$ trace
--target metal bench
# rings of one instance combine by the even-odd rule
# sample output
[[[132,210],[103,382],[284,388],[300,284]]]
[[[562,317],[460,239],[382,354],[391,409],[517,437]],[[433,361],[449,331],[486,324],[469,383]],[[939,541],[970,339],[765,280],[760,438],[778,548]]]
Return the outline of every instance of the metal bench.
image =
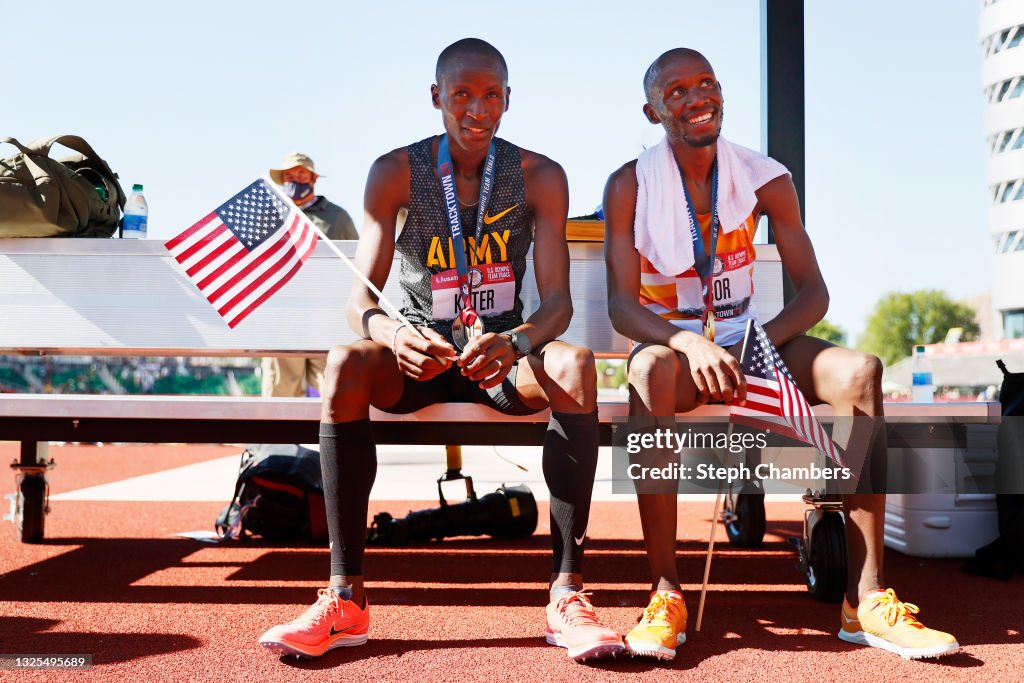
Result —
[[[37,239],[0,241],[0,277],[5,295],[0,301],[0,354],[116,356],[224,356],[315,355],[356,339],[343,315],[353,276],[327,246],[321,244],[292,281],[233,331],[229,329],[186,277],[159,241]],[[238,442],[316,442],[320,404],[314,399],[264,399],[256,397],[196,397],[23,394],[1,394],[0,399],[0,439],[21,442],[21,457],[13,466],[29,473],[43,471],[48,461],[47,441]],[[527,417],[509,417],[473,404],[449,404],[430,407],[408,416],[372,411],[378,443],[448,443],[455,432],[463,444],[541,444],[548,417],[546,411]],[[570,243],[574,318],[563,339],[592,349],[601,357],[623,357],[629,342],[613,331],[607,317],[603,244]],[[760,246],[756,302],[763,315],[772,316],[782,307],[782,272],[775,246]],[[612,418],[627,414],[624,402],[601,404],[602,444],[610,444]],[[531,258],[522,294],[527,312],[538,305]],[[32,537],[41,538],[43,501],[32,501],[30,512],[40,518],[29,522]],[[396,303],[402,300],[396,276],[383,291]],[[449,472],[460,468],[458,448],[449,448]],[[356,242],[340,242],[347,256],[355,255]]]

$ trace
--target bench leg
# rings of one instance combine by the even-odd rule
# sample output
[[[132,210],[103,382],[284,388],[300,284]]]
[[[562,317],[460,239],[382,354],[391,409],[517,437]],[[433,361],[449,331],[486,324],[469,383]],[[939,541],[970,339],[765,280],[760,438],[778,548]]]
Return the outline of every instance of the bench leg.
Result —
[[[446,445],[446,469],[449,474],[454,474],[460,472],[463,464],[461,445]]]
[[[27,543],[41,543],[44,537],[45,515],[49,512],[48,503],[48,483],[46,479],[46,471],[55,465],[52,459],[48,459],[48,442],[21,442],[20,459],[10,465],[16,472],[16,492],[12,496],[12,521],[17,525],[21,541]]]
[[[446,445],[446,471],[437,481],[439,498],[442,506],[448,505],[441,486],[443,482],[461,480],[465,481],[468,500],[476,500],[476,493],[470,476],[463,475],[462,470],[463,463],[461,445]]]

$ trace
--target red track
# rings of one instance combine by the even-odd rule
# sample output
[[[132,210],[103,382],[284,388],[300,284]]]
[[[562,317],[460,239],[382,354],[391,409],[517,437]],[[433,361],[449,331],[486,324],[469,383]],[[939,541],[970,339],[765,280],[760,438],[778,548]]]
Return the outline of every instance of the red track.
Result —
[[[333,652],[318,660],[279,659],[257,646],[257,637],[270,625],[293,617],[313,600],[328,571],[327,550],[246,543],[213,546],[170,536],[175,532],[212,527],[220,503],[53,502],[44,545],[21,545],[9,523],[0,527],[0,652],[18,654],[93,654],[96,667],[89,672],[18,674],[19,679],[272,681],[319,680],[429,681],[642,680],[665,671],[688,680],[784,679],[789,680],[1020,680],[1024,649],[1024,578],[1005,584],[960,573],[958,560],[921,560],[887,552],[887,576],[903,598],[920,605],[925,623],[955,632],[964,652],[935,662],[906,662],[891,654],[844,644],[836,638],[838,606],[817,604],[806,595],[786,538],[799,533],[800,505],[768,504],[769,536],[756,552],[733,549],[720,532],[702,633],[693,633],[698,593],[687,585],[690,637],[674,663],[627,659],[581,666],[541,640],[546,581],[550,565],[546,506],[536,537],[522,543],[464,540],[397,550],[370,549],[366,564],[372,605],[371,640],[366,646]],[[646,599],[646,567],[634,503],[595,503],[591,521],[586,572],[600,615],[623,633],[634,624]],[[235,453],[234,447],[169,446],[104,448],[81,446],[51,449],[60,466],[50,477],[55,493]],[[685,582],[696,584],[702,575],[710,502],[681,504],[680,562]],[[398,514],[424,506],[404,501],[371,505]],[[1,445],[0,462],[14,458],[14,444]],[[12,476],[0,486],[2,494],[14,490]]]

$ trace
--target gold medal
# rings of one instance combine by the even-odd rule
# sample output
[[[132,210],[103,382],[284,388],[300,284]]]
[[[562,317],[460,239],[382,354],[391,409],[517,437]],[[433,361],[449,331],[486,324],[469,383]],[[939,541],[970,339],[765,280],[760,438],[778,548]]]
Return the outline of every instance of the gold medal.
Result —
[[[704,314],[703,327],[703,336],[709,341],[714,342],[715,336],[715,316],[713,310],[707,309]]]

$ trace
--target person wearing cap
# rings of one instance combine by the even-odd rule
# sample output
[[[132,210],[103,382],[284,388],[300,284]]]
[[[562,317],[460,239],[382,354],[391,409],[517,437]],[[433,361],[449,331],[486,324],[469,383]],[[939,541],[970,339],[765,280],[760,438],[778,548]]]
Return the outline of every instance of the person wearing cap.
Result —
[[[358,240],[358,235],[352,219],[346,210],[313,191],[319,176],[316,172],[313,160],[306,154],[294,152],[287,155],[278,167],[269,169],[270,178],[283,188],[284,192],[330,240]],[[271,358],[262,359],[262,396],[267,397],[282,397],[305,396],[307,386],[319,390],[326,363],[326,357],[287,357]]]
[[[278,167],[269,169],[271,180],[283,187],[284,191],[295,203],[330,240],[358,240],[358,235],[351,217],[345,209],[331,202],[325,197],[316,195],[314,189],[319,176],[316,172],[314,162],[308,155],[298,152],[287,154]]]

